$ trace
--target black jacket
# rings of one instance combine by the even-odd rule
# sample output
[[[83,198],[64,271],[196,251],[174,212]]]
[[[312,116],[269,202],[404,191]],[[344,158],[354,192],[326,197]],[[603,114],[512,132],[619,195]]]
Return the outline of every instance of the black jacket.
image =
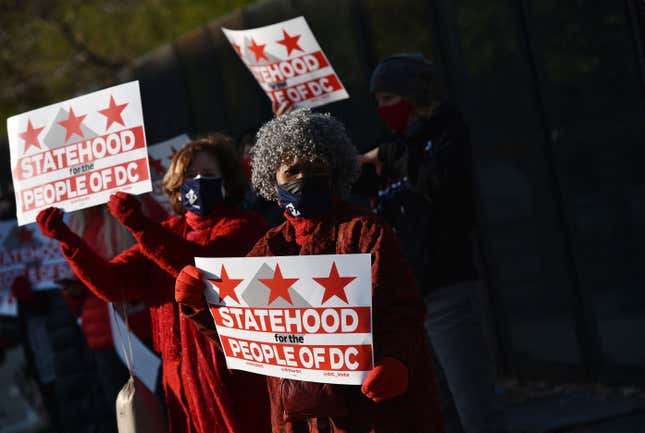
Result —
[[[384,175],[391,179],[403,180],[403,187],[393,194],[385,194],[381,206],[383,215],[397,231],[422,290],[427,292],[435,288],[478,278],[473,258],[473,235],[476,223],[472,173],[472,156],[467,127],[460,113],[444,102],[435,111],[431,117],[417,120],[393,140],[379,145],[379,158],[384,165]]]

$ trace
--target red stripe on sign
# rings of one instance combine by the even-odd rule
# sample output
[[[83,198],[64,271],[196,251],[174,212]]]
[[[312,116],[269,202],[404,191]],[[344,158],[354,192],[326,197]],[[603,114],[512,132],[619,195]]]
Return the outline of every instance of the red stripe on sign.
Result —
[[[281,83],[291,79],[311,73],[319,70],[328,67],[329,63],[322,51],[317,51],[281,61],[263,65],[255,65],[249,66],[249,68],[260,84],[265,84]]]
[[[267,92],[272,100],[280,102],[288,100],[294,103],[298,103],[307,100],[317,98],[323,95],[329,94],[342,89],[342,85],[335,74],[331,74],[323,77],[318,78],[293,86],[278,90]]]
[[[149,179],[149,174],[147,158],[142,158],[137,160],[125,162],[108,167],[43,184],[19,192],[22,211],[25,212],[58,204],[68,200],[78,198],[112,189],[126,186]]]
[[[371,312],[370,307],[352,307],[340,308],[336,307],[322,308],[292,308],[282,309],[227,307],[211,306],[216,325],[228,328],[260,332],[310,334],[371,333]]]
[[[363,371],[372,370],[372,349],[370,345],[333,345],[325,346],[296,345],[250,341],[226,336],[220,336],[225,354],[229,357],[269,365],[282,366],[314,370]]]
[[[81,141],[19,158],[18,163],[14,170],[13,175],[19,180],[27,179],[62,169],[87,164],[101,158],[118,155],[127,152],[145,147],[146,144],[142,125],[132,128]]]

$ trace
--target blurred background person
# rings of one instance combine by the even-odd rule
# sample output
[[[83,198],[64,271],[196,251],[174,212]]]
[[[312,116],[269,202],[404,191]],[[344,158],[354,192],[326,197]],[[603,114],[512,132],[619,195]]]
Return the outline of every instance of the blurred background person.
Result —
[[[379,116],[393,133],[392,138],[359,157],[361,162],[375,165],[382,176],[389,180],[387,187],[380,191],[377,209],[395,229],[402,243],[404,253],[414,269],[417,282],[424,296],[427,312],[425,326],[449,391],[444,393],[445,409],[449,432],[462,430],[466,433],[489,433],[501,431],[501,419],[495,393],[495,369],[484,336],[478,299],[478,272],[475,265],[474,253],[476,222],[472,172],[472,156],[467,127],[461,114],[442,98],[441,88],[435,79],[432,63],[421,54],[397,54],[382,60],[371,74],[370,89],[376,100]],[[453,401],[459,415],[450,413]]]

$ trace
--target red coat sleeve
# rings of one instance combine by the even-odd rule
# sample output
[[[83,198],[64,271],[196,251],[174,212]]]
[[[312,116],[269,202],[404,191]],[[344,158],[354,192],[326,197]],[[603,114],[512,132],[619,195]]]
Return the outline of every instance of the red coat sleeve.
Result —
[[[151,262],[141,252],[139,246],[135,245],[121,253],[109,261],[103,258],[84,241],[81,241],[78,246],[72,248],[62,247],[63,254],[78,278],[97,296],[107,302],[133,301],[145,298],[147,291],[151,289],[149,278]]]
[[[145,229],[133,233],[134,236],[141,248],[142,253],[173,277],[177,277],[182,268],[194,262],[194,257],[221,257],[244,256],[266,229],[266,225],[261,219],[250,214],[234,218],[230,218],[222,224],[218,224],[211,230],[209,238],[203,242],[189,241],[180,234],[173,231],[168,224],[147,223]]]

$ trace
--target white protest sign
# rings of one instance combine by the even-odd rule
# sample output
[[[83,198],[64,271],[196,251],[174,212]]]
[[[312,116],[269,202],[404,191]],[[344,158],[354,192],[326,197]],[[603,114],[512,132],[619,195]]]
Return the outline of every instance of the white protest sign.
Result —
[[[58,242],[43,235],[35,224],[19,227],[15,221],[0,222],[0,289],[10,289],[16,277],[25,274],[29,277],[33,290],[42,290],[60,288],[56,281],[60,279],[73,278],[73,273],[61,252]]]
[[[136,81],[92,93],[11,117],[7,121],[14,189],[16,198],[18,225],[34,222],[39,211],[50,206],[60,207],[67,211],[82,209],[107,202],[110,194],[117,190],[138,194],[150,192],[151,186],[139,85]]]
[[[132,367],[136,375],[151,392],[155,393],[158,373],[161,364],[161,360],[156,354],[146,347],[136,335],[132,332],[127,330],[126,324],[119,314],[116,314],[112,305],[109,305],[110,320],[114,346],[117,353],[123,363],[127,366],[124,350],[129,352],[130,343],[132,348]],[[130,342],[128,340],[128,332],[130,337]]]
[[[12,295],[11,290],[6,288],[0,288],[0,316],[10,316],[14,317],[17,316],[17,303],[16,299]]]
[[[263,27],[241,31],[222,29],[234,49],[272,101],[276,102],[291,101],[297,107],[316,107],[348,98],[348,94],[310,29],[303,16],[294,19]]]
[[[205,271],[208,283],[206,298],[210,306],[229,368],[243,370],[264,375],[317,382],[360,385],[373,366],[371,303],[371,262],[369,253],[345,255],[291,256],[239,258],[195,258],[196,266]]]
[[[165,173],[169,168],[171,161],[174,156],[190,139],[185,133],[168,140],[152,145],[148,147],[148,152],[151,170],[152,188],[151,195],[169,214],[173,212],[169,202],[168,196],[163,192],[162,183],[162,179]]]

